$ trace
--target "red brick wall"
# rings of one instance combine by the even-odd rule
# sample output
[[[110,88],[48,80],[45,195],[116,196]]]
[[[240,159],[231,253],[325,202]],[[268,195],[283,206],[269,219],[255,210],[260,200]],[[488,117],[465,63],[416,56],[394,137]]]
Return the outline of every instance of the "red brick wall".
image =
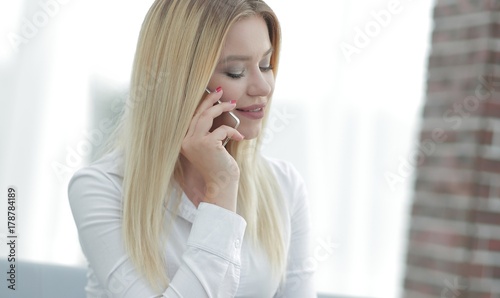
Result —
[[[500,0],[436,0],[434,12],[435,25],[432,36],[432,48],[428,63],[427,93],[420,136],[419,154],[416,158],[418,165],[411,216],[403,297],[423,297],[500,298]]]

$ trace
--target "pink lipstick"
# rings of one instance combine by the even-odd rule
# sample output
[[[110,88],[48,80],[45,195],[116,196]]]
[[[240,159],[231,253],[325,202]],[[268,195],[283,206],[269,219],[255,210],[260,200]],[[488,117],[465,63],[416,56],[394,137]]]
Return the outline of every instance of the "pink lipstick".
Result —
[[[251,106],[243,107],[237,107],[235,110],[236,113],[242,116],[252,119],[262,119],[264,116],[264,112],[265,104],[256,104]]]

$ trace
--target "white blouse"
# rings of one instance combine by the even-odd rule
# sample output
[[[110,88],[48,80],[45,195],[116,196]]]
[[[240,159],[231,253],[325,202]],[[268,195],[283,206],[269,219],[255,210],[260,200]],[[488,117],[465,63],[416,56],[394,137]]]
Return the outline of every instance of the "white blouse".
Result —
[[[246,222],[240,215],[215,205],[207,203],[200,203],[197,209],[184,193],[178,210],[178,216],[174,218],[175,205],[173,199],[167,207],[165,226],[174,217],[173,224],[167,238],[165,257],[170,283],[167,289],[160,295],[155,294],[145,279],[137,273],[125,250],[122,235],[122,203],[123,159],[119,153],[111,153],[89,166],[77,171],[71,179],[68,192],[70,204],[78,231],[81,247],[88,261],[88,282],[86,287],[87,297],[118,297],[137,298],[148,297],[189,298],[218,297],[222,298],[237,297],[265,298],[270,297],[305,298],[316,297],[311,270],[308,260],[312,255],[310,248],[310,224],[308,203],[303,180],[295,169],[288,163],[272,159],[267,159],[273,170],[282,189],[285,200],[283,213],[287,219],[285,231],[287,241],[288,259],[286,279],[284,283],[271,275],[271,269],[266,254],[244,238]]]

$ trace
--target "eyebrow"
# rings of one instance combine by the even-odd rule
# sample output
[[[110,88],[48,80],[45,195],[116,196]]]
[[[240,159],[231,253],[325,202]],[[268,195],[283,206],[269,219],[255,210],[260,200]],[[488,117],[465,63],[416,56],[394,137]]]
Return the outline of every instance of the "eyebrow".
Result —
[[[219,62],[219,64],[234,61],[248,61],[252,59],[252,57],[251,56],[235,55],[231,55],[226,57]],[[262,56],[263,57],[267,56],[268,55],[273,52],[273,47],[272,47],[266,51]]]

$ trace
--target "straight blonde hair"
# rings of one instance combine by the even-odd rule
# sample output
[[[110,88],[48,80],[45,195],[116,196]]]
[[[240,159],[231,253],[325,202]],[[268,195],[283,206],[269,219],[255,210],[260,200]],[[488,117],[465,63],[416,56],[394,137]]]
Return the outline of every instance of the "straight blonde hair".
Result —
[[[179,161],[181,145],[195,111],[203,96],[206,87],[217,64],[225,38],[232,24],[243,18],[254,15],[261,16],[266,22],[274,51],[271,60],[275,76],[278,65],[281,35],[279,23],[274,13],[262,0],[156,0],[146,15],[139,37],[132,73],[129,101],[117,129],[115,148],[121,149],[124,155],[123,206],[123,233],[125,245],[133,263],[155,289],[162,292],[169,284],[163,250],[167,232],[164,226],[167,200],[175,199],[174,193],[179,193],[174,183],[182,178]],[[283,278],[286,261],[283,217],[280,211],[282,197],[278,183],[271,169],[259,153],[260,138],[238,142],[230,141],[227,147],[228,151],[236,160],[240,169],[240,178],[238,194],[238,212],[247,222],[246,235],[267,252],[274,273]]]

